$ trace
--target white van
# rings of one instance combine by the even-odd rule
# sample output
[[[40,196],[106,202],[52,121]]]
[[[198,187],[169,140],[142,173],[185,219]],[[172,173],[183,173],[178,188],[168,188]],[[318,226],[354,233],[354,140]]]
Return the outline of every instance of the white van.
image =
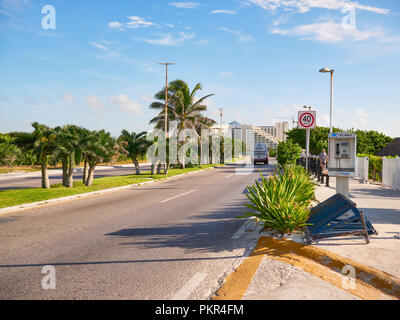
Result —
[[[263,163],[268,165],[269,163],[269,154],[268,147],[266,143],[255,143],[254,146],[254,156],[252,157],[252,161],[255,165],[258,162],[263,162]]]

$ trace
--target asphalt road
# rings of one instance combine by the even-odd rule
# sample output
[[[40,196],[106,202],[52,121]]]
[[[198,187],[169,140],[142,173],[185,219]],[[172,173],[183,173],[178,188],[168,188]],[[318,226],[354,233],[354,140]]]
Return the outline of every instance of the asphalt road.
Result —
[[[0,174],[0,190],[9,189],[29,188],[40,187],[41,185],[41,171],[32,172],[13,174]],[[135,170],[133,166],[125,167],[127,166],[121,166],[105,167],[100,166],[96,168],[94,177],[97,178],[112,176],[126,175],[135,173]],[[50,183],[53,184],[62,183],[62,174],[60,169],[53,169],[49,171],[49,175]],[[82,168],[76,168],[73,175],[75,180],[82,180]],[[140,166],[142,170],[150,170],[150,165],[146,164],[141,164]]]
[[[0,299],[198,299],[209,299],[222,281],[240,262],[243,256],[252,246],[256,238],[255,232],[244,232],[244,221],[236,218],[244,209],[243,204],[246,200],[245,187],[259,178],[259,169],[266,175],[272,171],[272,166],[258,166],[254,169],[245,169],[239,165],[229,165],[166,181],[131,189],[0,216]],[[45,290],[42,286],[42,280],[49,275],[43,267],[48,265],[54,267],[56,288]]]

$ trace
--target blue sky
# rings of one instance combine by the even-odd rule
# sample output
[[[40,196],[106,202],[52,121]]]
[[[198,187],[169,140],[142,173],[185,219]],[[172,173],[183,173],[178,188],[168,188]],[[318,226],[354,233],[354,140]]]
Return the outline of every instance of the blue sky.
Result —
[[[147,123],[156,113],[148,108],[154,94],[164,86],[165,72],[159,61],[171,61],[177,64],[170,67],[169,80],[183,79],[193,87],[198,81],[204,86],[199,95],[216,94],[208,102],[208,115],[218,120],[218,108],[224,108],[224,122],[236,121],[260,125],[272,124],[278,121],[289,121],[303,105],[308,104],[318,111],[318,125],[329,126],[329,75],[317,72],[322,67],[334,67],[334,125],[346,129],[350,127],[379,130],[394,137],[400,135],[400,2],[396,0],[367,1],[333,0],[236,0],[200,1],[79,0],[0,0],[0,132],[19,130],[31,131],[30,123],[36,121],[53,126],[72,123],[92,129],[105,129],[117,136],[122,129],[138,131],[151,129]],[[51,4],[57,12],[55,29],[47,30],[42,28],[42,7]]]

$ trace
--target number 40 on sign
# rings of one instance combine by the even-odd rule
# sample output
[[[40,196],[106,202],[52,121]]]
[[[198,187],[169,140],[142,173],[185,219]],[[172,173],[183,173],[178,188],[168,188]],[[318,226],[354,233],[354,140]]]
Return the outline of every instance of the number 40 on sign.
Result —
[[[316,111],[299,111],[298,116],[298,128],[301,129],[314,129],[316,126]]]

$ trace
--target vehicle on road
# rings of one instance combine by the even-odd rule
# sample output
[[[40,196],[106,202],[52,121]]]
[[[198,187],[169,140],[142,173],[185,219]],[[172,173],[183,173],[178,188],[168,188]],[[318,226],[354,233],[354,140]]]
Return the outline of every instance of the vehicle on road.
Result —
[[[261,162],[267,165],[269,164],[269,152],[268,147],[266,143],[255,143],[254,146],[254,152],[252,156],[252,161],[254,164]]]

